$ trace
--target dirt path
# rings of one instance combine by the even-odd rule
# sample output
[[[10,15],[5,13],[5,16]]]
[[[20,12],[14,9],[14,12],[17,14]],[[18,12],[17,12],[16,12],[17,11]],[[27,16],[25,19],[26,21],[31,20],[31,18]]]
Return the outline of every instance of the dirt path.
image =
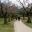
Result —
[[[14,26],[15,32],[32,32],[32,28],[27,27],[26,25],[21,22],[21,19],[20,21],[17,20],[14,22]]]

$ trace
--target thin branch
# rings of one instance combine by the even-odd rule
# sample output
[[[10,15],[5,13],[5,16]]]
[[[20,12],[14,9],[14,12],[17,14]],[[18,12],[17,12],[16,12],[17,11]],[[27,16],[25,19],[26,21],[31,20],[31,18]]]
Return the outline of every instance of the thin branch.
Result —
[[[22,4],[20,0],[19,1],[15,0],[20,3],[21,6],[24,6],[23,3]]]

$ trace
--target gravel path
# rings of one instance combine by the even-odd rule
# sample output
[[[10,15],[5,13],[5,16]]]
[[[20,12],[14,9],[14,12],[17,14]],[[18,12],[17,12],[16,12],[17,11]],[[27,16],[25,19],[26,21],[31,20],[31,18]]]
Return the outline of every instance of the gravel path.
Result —
[[[32,28],[30,28],[21,22],[21,19],[20,21],[16,20],[14,23],[14,26],[15,32],[32,32]]]

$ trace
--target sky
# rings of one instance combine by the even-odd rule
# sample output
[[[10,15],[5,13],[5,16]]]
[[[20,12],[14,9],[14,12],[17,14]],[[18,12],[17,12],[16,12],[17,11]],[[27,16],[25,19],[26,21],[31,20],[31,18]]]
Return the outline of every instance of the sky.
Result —
[[[17,3],[17,1],[16,0],[9,0],[9,1],[12,1],[13,3]],[[32,3],[32,0],[27,0],[27,2]],[[7,1],[7,0],[1,0],[3,2],[3,1]],[[20,0],[21,2],[23,2],[23,0]],[[26,0],[25,0],[26,1]]]
[[[23,2],[23,0],[20,0],[24,5],[26,8],[29,2],[30,5],[32,2],[32,0],[26,0],[28,1],[24,0],[25,1],[25,5]],[[18,4],[16,5],[21,6],[19,2],[15,0],[8,0],[13,2],[11,3]],[[2,2],[5,1],[9,1],[7,0],[1,0]]]
[[[14,3],[20,6],[18,2],[15,0],[10,0],[8,1],[12,1],[12,3]],[[3,2],[4,0],[0,0]],[[6,1],[8,0],[5,0]]]

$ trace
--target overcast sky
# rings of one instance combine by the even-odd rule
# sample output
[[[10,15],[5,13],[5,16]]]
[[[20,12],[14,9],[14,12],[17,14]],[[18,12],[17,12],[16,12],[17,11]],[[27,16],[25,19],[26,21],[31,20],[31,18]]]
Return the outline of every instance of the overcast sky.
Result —
[[[20,6],[18,2],[15,0],[10,0],[8,0],[13,2],[11,3],[14,3]],[[0,0],[3,2],[4,1],[8,1],[6,0]]]
[[[25,2],[24,6],[27,7],[27,6],[29,2],[30,5],[32,2],[32,0],[26,0],[28,1],[24,0]],[[8,0],[13,2],[11,3],[14,3],[18,5],[18,6],[22,6],[19,4],[20,3],[15,0],[10,0]],[[4,1],[8,1],[6,0],[0,0],[3,2]],[[22,2],[23,4],[23,0],[19,0]],[[27,3],[27,2],[28,2],[28,3]]]

